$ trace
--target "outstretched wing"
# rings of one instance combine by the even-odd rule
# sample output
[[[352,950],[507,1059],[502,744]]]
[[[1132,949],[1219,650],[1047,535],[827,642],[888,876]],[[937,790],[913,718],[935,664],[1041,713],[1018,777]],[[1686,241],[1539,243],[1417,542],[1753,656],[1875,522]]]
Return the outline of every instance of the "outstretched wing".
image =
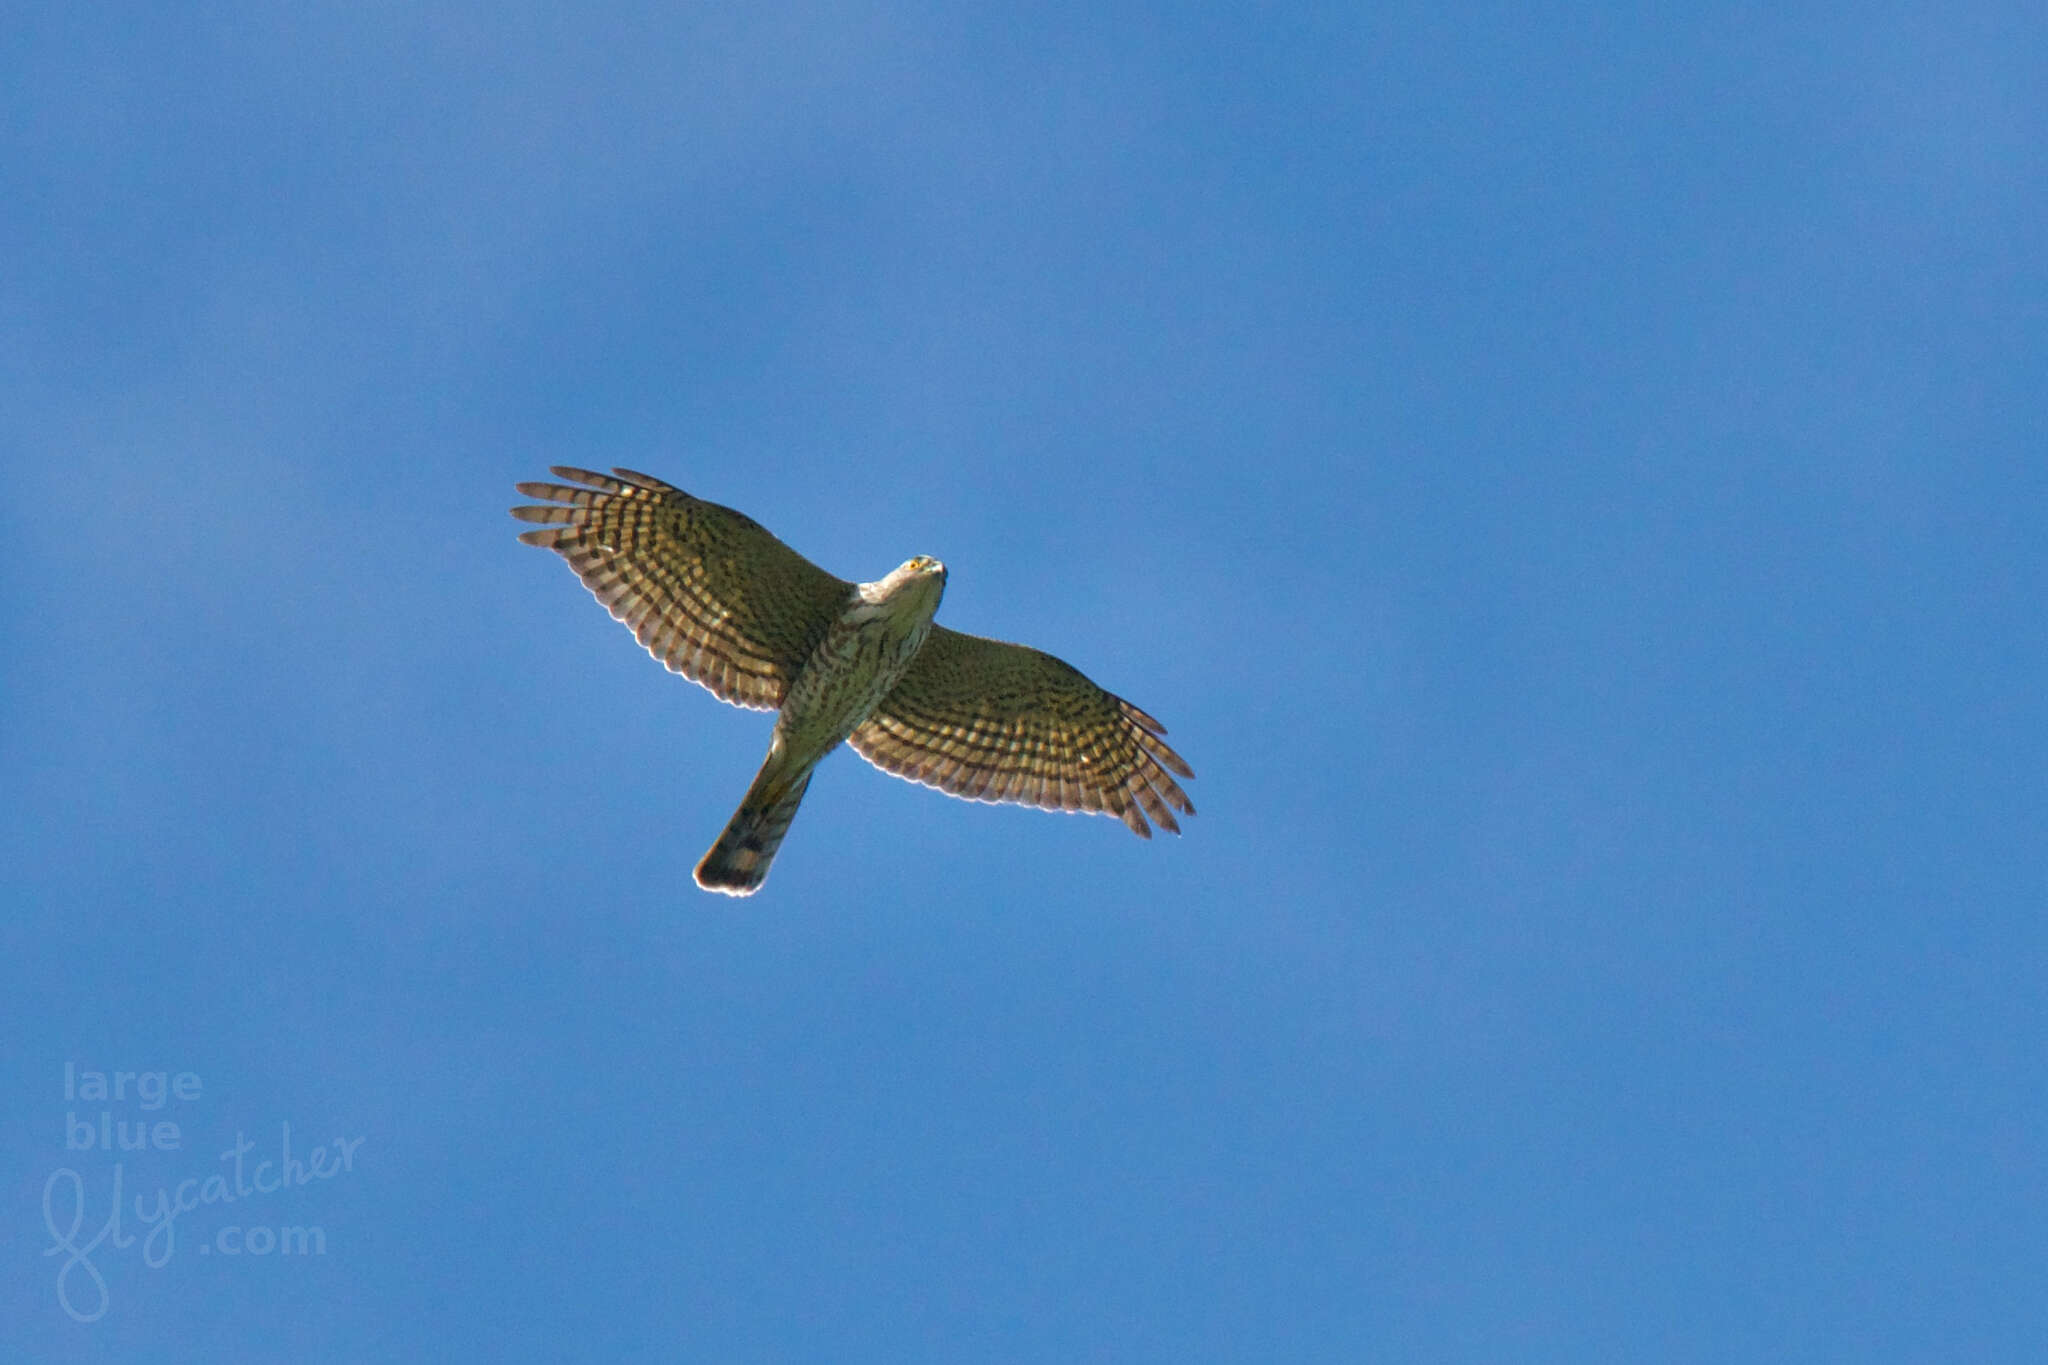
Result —
[[[733,704],[759,709],[779,708],[790,682],[852,590],[852,585],[818,568],[740,512],[690,496],[657,478],[618,468],[613,477],[559,465],[551,472],[574,485],[537,482],[518,483],[518,491],[551,504],[513,507],[513,516],[544,526],[521,534],[521,541],[560,553],[602,604],[662,663]]]
[[[1173,813],[1194,814],[1194,807],[1169,772],[1192,779],[1192,769],[1161,738],[1166,728],[1138,708],[1106,691],[1065,662],[1038,650],[934,627],[909,669],[848,741],[865,759],[886,771],[964,798],[1117,815],[1136,835],[1151,837],[1147,814],[1165,830],[1180,832]]]

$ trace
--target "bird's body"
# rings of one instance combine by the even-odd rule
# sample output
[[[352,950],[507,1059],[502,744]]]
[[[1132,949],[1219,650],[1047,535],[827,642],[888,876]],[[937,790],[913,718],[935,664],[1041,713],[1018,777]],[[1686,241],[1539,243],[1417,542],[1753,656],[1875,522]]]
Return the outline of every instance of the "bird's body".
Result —
[[[1157,721],[1048,654],[935,626],[947,570],[935,559],[919,555],[875,583],[849,584],[812,565],[742,513],[698,499],[647,475],[615,469],[615,477],[559,466],[553,473],[575,485],[522,482],[519,490],[553,505],[515,507],[514,516],[543,525],[520,539],[561,554],[603,604],[662,662],[736,705],[779,710],[767,757],[735,815],[695,872],[700,887],[745,896],[760,887],[819,761],[843,741],[883,770],[966,798],[1114,814],[1140,836],[1151,836],[1146,817],[1177,833],[1173,810],[1192,815],[1194,807],[1170,774],[1193,777]]]
[[[694,877],[701,887],[746,895],[759,886],[802,799],[815,766],[865,721],[902,675],[926,640],[943,591],[946,571],[940,562],[920,555],[878,582],[857,585],[849,602],[795,676],[778,715],[767,756],[750,789],[721,836],[697,867]]]

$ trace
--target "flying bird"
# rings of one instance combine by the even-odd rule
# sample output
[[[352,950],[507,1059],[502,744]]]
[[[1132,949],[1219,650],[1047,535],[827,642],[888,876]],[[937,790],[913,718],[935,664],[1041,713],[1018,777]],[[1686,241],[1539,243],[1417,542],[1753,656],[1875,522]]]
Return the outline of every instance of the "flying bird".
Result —
[[[728,895],[749,896],[761,886],[819,762],[842,742],[886,772],[968,799],[1115,815],[1139,837],[1151,838],[1150,821],[1179,834],[1174,812],[1195,813],[1173,774],[1192,779],[1192,769],[1164,740],[1165,726],[1059,659],[1028,647],[956,632],[933,622],[948,576],[942,562],[919,554],[875,582],[852,584],[815,566],[743,513],[692,496],[652,476],[617,468],[611,476],[558,465],[551,472],[566,483],[521,482],[518,491],[547,504],[512,507],[514,517],[541,525],[519,539],[560,554],[596,597],[663,664],[737,706],[778,711],[768,754],[735,814],[694,872],[698,886]]]

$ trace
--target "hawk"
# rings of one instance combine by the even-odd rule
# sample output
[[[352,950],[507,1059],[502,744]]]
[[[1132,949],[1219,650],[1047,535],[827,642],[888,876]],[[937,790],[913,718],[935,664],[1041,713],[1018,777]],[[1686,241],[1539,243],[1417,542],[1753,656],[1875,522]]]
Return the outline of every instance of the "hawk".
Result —
[[[547,504],[512,507],[514,517],[542,525],[519,539],[560,554],[602,604],[663,664],[736,706],[779,711],[766,758],[729,824],[694,871],[699,887],[740,897],[760,888],[819,762],[843,741],[882,770],[962,798],[1115,815],[1139,837],[1151,838],[1150,820],[1177,835],[1176,811],[1191,816],[1195,809],[1172,775],[1193,778],[1191,767],[1163,740],[1165,726],[1050,654],[934,625],[948,570],[934,558],[918,555],[875,582],[852,584],[819,569],[747,516],[628,469],[603,474],[559,465],[551,471],[566,483],[519,482],[518,491]]]

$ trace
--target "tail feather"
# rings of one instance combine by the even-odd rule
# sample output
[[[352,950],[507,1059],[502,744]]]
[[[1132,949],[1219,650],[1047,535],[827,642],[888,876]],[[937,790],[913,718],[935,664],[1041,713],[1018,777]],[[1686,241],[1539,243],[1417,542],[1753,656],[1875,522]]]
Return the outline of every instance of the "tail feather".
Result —
[[[763,766],[722,834],[695,869],[695,883],[705,889],[735,896],[750,895],[764,883],[771,864],[805,794],[813,770],[809,768],[793,775],[783,771],[772,757]]]

